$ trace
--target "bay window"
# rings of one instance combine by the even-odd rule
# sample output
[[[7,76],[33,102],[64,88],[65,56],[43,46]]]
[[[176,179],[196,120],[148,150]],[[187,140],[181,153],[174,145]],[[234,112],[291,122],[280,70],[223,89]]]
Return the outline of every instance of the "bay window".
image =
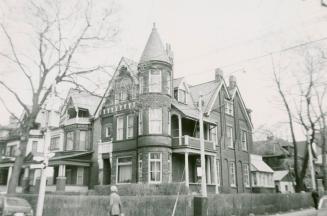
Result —
[[[130,183],[132,180],[132,158],[130,157],[123,157],[121,158],[117,158],[117,183]]]
[[[139,112],[138,127],[138,134],[141,135],[143,134],[143,114],[141,109]]]
[[[159,70],[150,70],[149,75],[149,92],[161,92],[162,88],[161,73],[161,71]]]
[[[162,109],[160,108],[150,108],[149,111],[149,133],[152,134],[161,134],[162,132]]]
[[[149,183],[161,183],[162,177],[162,154],[160,153],[149,153]]]
[[[66,136],[66,150],[73,150],[74,140],[74,132],[72,131],[70,132],[68,132]]]
[[[166,79],[167,87],[167,91],[168,95],[171,95],[171,77],[168,73]]]
[[[130,114],[132,115],[128,115],[127,118],[127,134],[126,132],[127,136],[127,140],[129,138],[133,138],[133,131],[134,119],[134,115]]]
[[[117,135],[116,140],[122,140],[123,138],[123,132],[124,120],[123,116],[121,116],[117,118]]]
[[[86,150],[86,145],[87,139],[86,141],[87,131],[80,131],[79,136],[80,134],[79,138],[80,136],[79,143],[79,150]]]

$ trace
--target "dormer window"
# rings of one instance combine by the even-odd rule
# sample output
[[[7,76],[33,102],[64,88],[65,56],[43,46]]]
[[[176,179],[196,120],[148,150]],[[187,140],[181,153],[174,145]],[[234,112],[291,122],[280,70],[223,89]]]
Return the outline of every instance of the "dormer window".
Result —
[[[174,96],[177,101],[182,103],[187,104],[186,97],[186,91],[182,89],[175,89],[174,92]]]
[[[150,70],[149,75],[149,92],[161,92],[162,88],[161,75],[161,71],[159,70]]]
[[[225,100],[225,113],[229,115],[233,116],[233,102],[228,100]]]

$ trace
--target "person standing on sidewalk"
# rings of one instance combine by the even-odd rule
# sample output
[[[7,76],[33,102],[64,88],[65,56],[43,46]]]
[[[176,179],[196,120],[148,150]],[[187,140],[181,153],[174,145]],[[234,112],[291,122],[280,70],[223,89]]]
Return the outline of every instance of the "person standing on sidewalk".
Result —
[[[111,191],[109,205],[109,216],[119,216],[123,215],[122,212],[122,206],[120,197],[118,193],[118,190],[116,186],[111,186]]]
[[[315,208],[318,209],[319,197],[319,195],[317,191],[315,190],[311,192],[313,193],[311,194],[313,199]]]

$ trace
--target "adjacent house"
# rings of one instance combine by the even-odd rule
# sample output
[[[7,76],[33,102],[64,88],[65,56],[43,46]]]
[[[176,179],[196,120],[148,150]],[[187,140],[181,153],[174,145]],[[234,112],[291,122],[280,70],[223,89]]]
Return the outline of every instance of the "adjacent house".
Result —
[[[251,162],[251,167],[252,187],[252,191],[256,193],[269,192],[273,192],[275,191],[274,187],[274,182],[273,178],[274,172],[263,160],[261,155],[250,154]]]
[[[289,170],[282,170],[278,171],[275,171],[273,176],[274,180],[275,188],[276,192],[281,193],[293,193],[295,192],[294,187],[295,184],[294,179],[290,173]]]

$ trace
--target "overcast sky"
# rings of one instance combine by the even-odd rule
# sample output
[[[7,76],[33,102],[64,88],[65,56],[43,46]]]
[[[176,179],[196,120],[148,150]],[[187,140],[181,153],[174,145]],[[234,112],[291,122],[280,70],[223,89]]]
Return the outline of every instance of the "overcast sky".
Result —
[[[255,128],[263,124],[276,128],[276,123],[285,122],[286,118],[278,103],[279,98],[273,84],[270,58],[261,58],[253,60],[247,60],[278,50],[305,42],[327,37],[327,8],[321,7],[319,0],[209,0],[202,1],[194,0],[119,0],[120,8],[119,14],[121,31],[119,39],[114,48],[104,49],[102,57],[95,57],[111,64],[117,64],[122,55],[138,61],[152,27],[154,21],[163,41],[171,44],[175,57],[174,73],[175,77],[184,76],[191,85],[212,80],[214,76],[214,69],[218,67],[223,69],[227,83],[229,74],[235,75],[242,95],[247,106],[253,110],[253,123]],[[0,104],[0,124],[7,124],[8,115],[4,108]],[[0,62],[0,78],[8,75],[4,75],[4,71],[8,72]],[[288,136],[283,128],[277,133],[281,136]],[[0,48],[5,45],[4,37],[0,37]],[[9,103],[17,113],[19,109],[13,103]],[[2,97],[7,95],[1,92]],[[20,1],[14,1],[16,5]],[[107,1],[103,0],[102,4]]]

